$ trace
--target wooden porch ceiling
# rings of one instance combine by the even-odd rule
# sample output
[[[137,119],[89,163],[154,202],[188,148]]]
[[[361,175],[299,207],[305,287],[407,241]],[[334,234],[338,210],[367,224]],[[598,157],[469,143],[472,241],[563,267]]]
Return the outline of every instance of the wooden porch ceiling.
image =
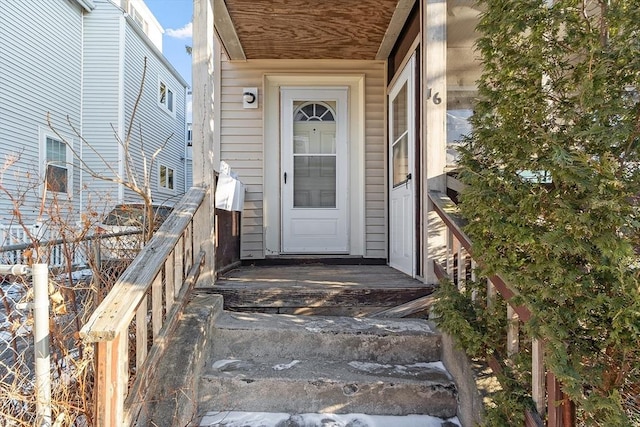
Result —
[[[231,60],[260,59],[354,59],[361,60],[386,59],[416,0],[222,0],[212,0],[214,5],[215,28]]]

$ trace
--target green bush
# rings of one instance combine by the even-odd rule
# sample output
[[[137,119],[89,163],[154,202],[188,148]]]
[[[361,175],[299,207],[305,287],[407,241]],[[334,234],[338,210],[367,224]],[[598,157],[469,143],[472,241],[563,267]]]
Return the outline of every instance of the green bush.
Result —
[[[630,426],[620,389],[630,382],[637,384],[640,334],[639,237],[638,201],[640,194],[640,5],[637,0],[607,1],[558,0],[550,7],[543,1],[517,0],[482,0],[486,11],[481,21],[478,48],[485,65],[472,121],[473,131],[462,154],[460,179],[470,186],[461,197],[461,209],[469,224],[466,229],[488,273],[498,272],[520,295],[520,301],[534,313],[527,333],[545,340],[548,368],[558,377],[587,425]]]

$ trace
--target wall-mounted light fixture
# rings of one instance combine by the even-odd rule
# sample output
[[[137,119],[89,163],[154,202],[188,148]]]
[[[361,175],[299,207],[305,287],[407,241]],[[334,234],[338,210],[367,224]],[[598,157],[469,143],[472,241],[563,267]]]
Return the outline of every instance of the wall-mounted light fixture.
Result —
[[[258,90],[256,86],[251,88],[243,88],[243,95],[242,100],[243,104],[243,108],[258,108]]]

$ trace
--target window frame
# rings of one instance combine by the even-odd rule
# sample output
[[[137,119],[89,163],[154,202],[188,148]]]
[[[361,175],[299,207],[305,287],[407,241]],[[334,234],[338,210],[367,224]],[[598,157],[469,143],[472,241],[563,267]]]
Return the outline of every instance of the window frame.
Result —
[[[158,173],[157,177],[158,181],[158,186],[159,190],[168,191],[174,193],[176,192],[176,170],[173,168],[164,164],[158,164]],[[165,172],[163,176],[163,168]]]
[[[175,119],[176,113],[176,93],[167,82],[163,79],[159,77],[158,79],[157,94],[157,103],[159,107],[170,115]],[[163,86],[165,90],[167,95],[163,98]]]
[[[62,139],[53,132],[40,128],[39,133],[39,142],[40,172],[41,182],[40,186],[42,194],[66,195],[71,199],[73,195],[74,181],[73,182],[74,170],[73,153],[70,145],[74,144],[74,140],[62,134]],[[50,165],[61,168],[66,170],[66,187],[65,191],[56,191],[49,187],[47,180],[49,168]],[[57,141],[65,147],[65,156],[63,163],[51,161],[48,160],[48,149],[47,151],[48,140]]]

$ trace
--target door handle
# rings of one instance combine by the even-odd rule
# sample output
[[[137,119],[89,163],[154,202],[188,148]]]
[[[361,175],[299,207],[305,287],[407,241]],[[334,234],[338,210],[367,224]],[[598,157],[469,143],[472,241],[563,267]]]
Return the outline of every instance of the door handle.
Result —
[[[409,180],[413,179],[412,178],[412,174],[410,173],[409,173],[406,175],[405,186],[407,189],[408,187]]]
[[[284,184],[286,184],[287,180],[287,174],[288,173],[284,172]]]

